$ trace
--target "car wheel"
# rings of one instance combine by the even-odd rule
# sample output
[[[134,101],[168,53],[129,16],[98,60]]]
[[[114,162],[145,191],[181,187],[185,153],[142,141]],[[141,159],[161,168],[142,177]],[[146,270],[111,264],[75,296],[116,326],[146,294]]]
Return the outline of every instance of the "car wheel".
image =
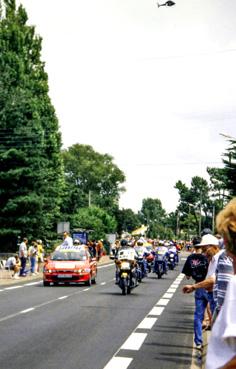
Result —
[[[90,277],[88,280],[88,281],[85,282],[86,287],[87,286],[91,286],[92,283],[91,276]]]
[[[50,286],[50,282],[47,281],[43,281],[43,286]]]
[[[96,284],[96,276],[94,276],[94,277],[91,281],[92,284]]]

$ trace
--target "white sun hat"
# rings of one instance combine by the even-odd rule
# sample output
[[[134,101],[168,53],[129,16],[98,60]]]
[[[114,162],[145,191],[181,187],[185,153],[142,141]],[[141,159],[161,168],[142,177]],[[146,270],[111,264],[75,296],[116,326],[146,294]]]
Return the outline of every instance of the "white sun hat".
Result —
[[[210,234],[207,234],[203,236],[200,243],[197,245],[195,246],[211,246],[209,245],[219,246],[219,240],[214,236]]]

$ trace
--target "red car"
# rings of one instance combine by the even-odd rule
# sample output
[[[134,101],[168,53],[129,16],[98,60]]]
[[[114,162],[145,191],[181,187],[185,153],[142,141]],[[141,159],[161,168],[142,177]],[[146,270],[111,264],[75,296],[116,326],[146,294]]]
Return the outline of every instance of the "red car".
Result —
[[[55,286],[59,283],[84,283],[90,287],[92,283],[96,283],[97,265],[96,258],[93,258],[88,251],[84,246],[78,246],[66,247],[58,246],[57,248],[51,255],[47,260],[44,265],[43,280],[43,286],[49,286],[52,282]]]

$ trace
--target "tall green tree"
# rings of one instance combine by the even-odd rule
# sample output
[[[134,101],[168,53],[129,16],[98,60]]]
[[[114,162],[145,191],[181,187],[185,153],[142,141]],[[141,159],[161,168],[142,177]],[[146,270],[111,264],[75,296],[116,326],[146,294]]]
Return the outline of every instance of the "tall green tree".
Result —
[[[190,187],[187,186],[179,180],[174,187],[178,190],[180,198],[179,199],[178,211],[179,221],[179,229],[183,231],[186,235],[190,233],[193,234],[198,234],[202,228],[207,227],[211,227],[212,217],[212,201],[210,195],[210,187],[208,183],[204,178],[197,176],[192,178]],[[208,211],[211,210],[211,213]]]
[[[117,210],[114,214],[115,217],[117,222],[117,233],[121,235],[123,231],[130,233],[134,230],[140,226],[141,226],[141,222],[138,216],[133,210],[128,208],[129,209],[120,209],[122,210],[117,209]]]
[[[15,0],[0,0],[1,9],[0,22],[0,238],[7,243],[12,243],[15,236],[27,235],[29,237],[43,236],[48,237],[52,231],[54,223],[59,215],[61,194],[64,180],[61,153],[61,138],[58,128],[58,122],[48,94],[48,78],[44,68],[44,64],[41,60],[41,38],[35,34],[35,27],[27,25],[27,13],[22,6],[16,7]]]
[[[223,158],[224,167],[224,171],[226,182],[226,187],[229,193],[228,199],[229,198],[233,196],[236,196],[236,140],[232,139],[229,140],[230,145],[226,153],[223,154],[224,160]]]
[[[148,225],[148,236],[153,238],[160,237],[162,238],[166,232],[166,213],[162,206],[161,200],[157,199],[147,198],[142,200],[142,207],[139,213],[139,217],[142,223]]]
[[[124,173],[113,163],[113,158],[107,154],[101,154],[97,152],[89,145],[76,144],[63,151],[63,157],[65,170],[66,192],[63,204],[63,210],[64,214],[70,214],[77,211],[82,207],[93,205],[106,210],[112,214],[117,209],[120,193],[125,189],[121,186],[125,179]]]
[[[90,238],[95,239],[104,239],[108,233],[115,233],[117,225],[115,218],[111,216],[104,210],[95,206],[84,208],[79,209],[77,213],[72,216],[71,221],[72,228],[76,229],[77,228],[81,228],[90,231]]]

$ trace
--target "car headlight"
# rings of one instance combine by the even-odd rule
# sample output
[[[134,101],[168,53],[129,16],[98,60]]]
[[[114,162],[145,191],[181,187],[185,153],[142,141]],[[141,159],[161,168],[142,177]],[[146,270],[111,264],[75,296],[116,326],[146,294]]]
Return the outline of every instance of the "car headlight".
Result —
[[[50,269],[45,269],[44,272],[47,273],[52,273],[52,270]]]
[[[90,273],[90,268],[85,268],[81,270],[81,273]]]

